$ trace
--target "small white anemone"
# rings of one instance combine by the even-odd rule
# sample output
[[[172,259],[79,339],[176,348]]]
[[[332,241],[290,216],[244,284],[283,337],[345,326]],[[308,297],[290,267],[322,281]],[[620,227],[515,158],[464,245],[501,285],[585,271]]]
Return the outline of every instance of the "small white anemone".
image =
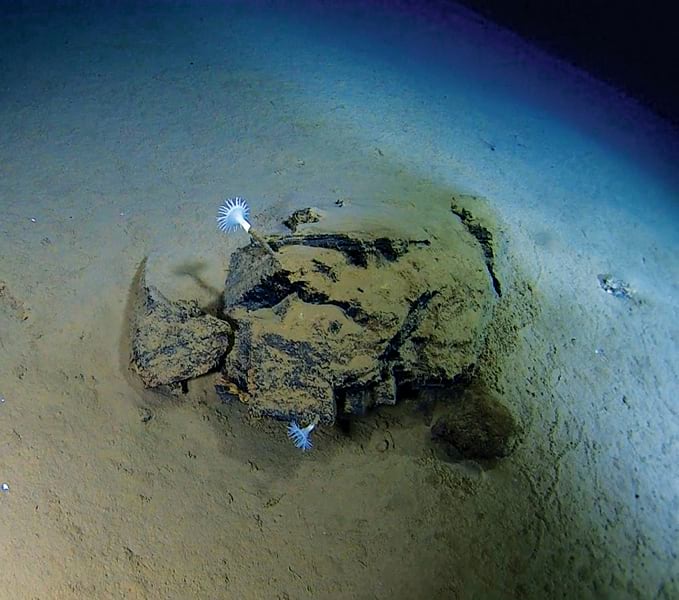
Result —
[[[300,427],[295,420],[290,422],[287,429],[288,436],[292,441],[296,447],[306,451],[310,450],[313,446],[311,438],[311,433],[319,422],[319,419],[317,415],[306,427]]]
[[[242,226],[246,233],[250,231],[251,226],[247,219],[249,211],[249,207],[245,199],[240,197],[226,199],[219,209],[217,219],[219,229],[224,232],[233,231]]]

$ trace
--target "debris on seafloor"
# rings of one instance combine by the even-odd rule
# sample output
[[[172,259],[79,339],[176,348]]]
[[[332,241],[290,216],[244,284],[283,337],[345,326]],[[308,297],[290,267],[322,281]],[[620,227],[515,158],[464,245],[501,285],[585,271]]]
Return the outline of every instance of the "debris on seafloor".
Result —
[[[630,285],[620,279],[614,277],[610,274],[600,274],[596,276],[600,286],[605,291],[615,297],[627,300],[631,300],[635,299],[633,291]]]

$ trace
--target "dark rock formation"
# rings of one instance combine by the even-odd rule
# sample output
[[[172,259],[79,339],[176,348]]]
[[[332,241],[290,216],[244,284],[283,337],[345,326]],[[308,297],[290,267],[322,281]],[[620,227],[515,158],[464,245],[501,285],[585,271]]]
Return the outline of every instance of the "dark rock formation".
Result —
[[[496,296],[476,240],[464,231],[439,245],[425,239],[350,233],[310,233],[267,240],[277,252],[273,258],[252,245],[233,253],[224,296],[225,313],[236,325],[234,349],[226,358],[218,391],[225,401],[238,397],[256,414],[286,419],[309,421],[316,417],[329,424],[340,414],[361,414],[373,406],[395,403],[398,387],[451,382],[472,371],[482,347],[484,328],[491,316]]]
[[[447,406],[432,428],[432,436],[454,457],[487,458],[506,456],[512,449],[518,428],[512,414],[490,394],[476,386],[480,358],[490,347],[486,337],[500,296],[500,284],[493,270],[497,254],[491,221],[478,218],[455,201],[452,209],[459,218],[439,219],[424,227],[390,215],[390,227],[381,223],[387,216],[369,221],[344,214],[335,224],[317,223],[315,214],[298,211],[292,235],[266,237],[271,253],[255,243],[233,252],[223,296],[223,320],[206,314],[193,302],[170,301],[145,279],[145,262],[136,274],[131,305],[131,363],[146,387],[175,389],[189,379],[219,369],[214,388],[223,402],[243,402],[254,415],[302,422],[332,424],[338,417],[359,416],[377,406],[395,403],[401,394],[425,396],[430,407]]]
[[[168,300],[155,287],[145,285],[144,262],[139,269],[134,285],[131,321],[131,366],[138,374],[146,388],[177,384],[216,369],[229,348],[232,331],[229,323],[206,314],[193,302],[173,302]]]
[[[309,207],[311,208],[300,209],[294,212],[287,219],[283,221],[283,224],[294,233],[300,224],[315,223],[320,221],[321,215],[317,209]]]

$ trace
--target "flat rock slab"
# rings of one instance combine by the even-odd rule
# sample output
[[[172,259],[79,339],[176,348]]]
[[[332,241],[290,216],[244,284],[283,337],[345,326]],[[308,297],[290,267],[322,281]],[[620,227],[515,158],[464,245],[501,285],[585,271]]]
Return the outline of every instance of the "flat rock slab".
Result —
[[[229,324],[225,321],[204,313],[193,301],[169,301],[156,287],[146,285],[143,263],[134,282],[131,322],[131,365],[147,388],[174,385],[216,369],[229,348],[233,333]]]
[[[308,421],[318,416],[323,423],[331,423],[341,414],[362,414],[372,406],[395,403],[398,388],[451,383],[472,374],[484,342],[484,332],[497,298],[481,245],[471,234],[459,226],[443,244],[435,240],[366,233],[303,233],[268,240],[277,253],[275,259],[253,245],[233,253],[224,295],[224,314],[236,324],[234,348],[226,357],[218,390],[224,399],[240,398],[257,415]]]

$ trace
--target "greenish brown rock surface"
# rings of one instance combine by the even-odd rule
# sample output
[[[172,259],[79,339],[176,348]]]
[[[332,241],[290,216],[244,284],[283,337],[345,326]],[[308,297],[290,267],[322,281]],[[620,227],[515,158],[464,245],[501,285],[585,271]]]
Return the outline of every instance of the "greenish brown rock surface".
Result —
[[[445,243],[408,231],[407,225],[388,231],[325,231],[316,224],[303,226],[295,235],[267,239],[276,252],[275,259],[253,244],[233,253],[224,296],[225,315],[236,325],[234,348],[226,357],[218,389],[224,399],[240,398],[257,415],[308,420],[318,416],[322,422],[331,423],[341,414],[361,414],[375,405],[396,403],[398,388],[450,383],[471,376],[484,343],[484,329],[491,318],[497,296],[481,245],[453,216]]]
[[[144,269],[146,264],[141,264],[133,288],[131,323],[131,365],[146,387],[171,386],[199,376],[216,369],[219,363],[228,350],[232,333],[231,326],[225,321],[204,313],[193,301],[169,301],[157,288],[146,284]]]

